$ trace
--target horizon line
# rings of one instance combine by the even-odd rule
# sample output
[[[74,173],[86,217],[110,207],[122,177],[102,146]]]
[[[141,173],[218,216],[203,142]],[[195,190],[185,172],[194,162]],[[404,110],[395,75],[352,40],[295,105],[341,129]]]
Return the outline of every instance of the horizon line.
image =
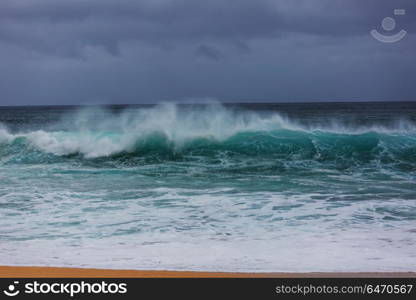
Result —
[[[306,101],[276,102],[269,101],[261,102],[240,102],[218,101],[185,102],[177,101],[162,101],[151,103],[91,103],[69,104],[32,104],[10,105],[4,105],[0,104],[0,108],[23,107],[80,107],[87,106],[85,107],[104,106],[136,106],[145,105],[147,106],[163,104],[168,104],[166,103],[181,105],[202,105],[213,104],[236,105],[245,105],[260,104],[264,105],[273,104],[315,104],[330,103],[334,104],[351,103],[404,103],[412,103],[416,102],[416,100],[395,101],[389,100],[368,100],[350,101],[346,100],[338,101],[332,101],[319,100],[315,101]]]

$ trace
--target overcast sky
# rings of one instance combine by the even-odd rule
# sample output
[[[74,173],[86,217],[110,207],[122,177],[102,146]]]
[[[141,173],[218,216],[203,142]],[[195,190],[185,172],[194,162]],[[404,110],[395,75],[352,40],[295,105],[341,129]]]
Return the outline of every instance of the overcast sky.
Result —
[[[0,105],[128,103],[152,103],[162,101],[195,102],[210,99],[231,102],[356,101],[393,100],[416,101],[416,1],[412,0],[97,0],[0,0]],[[377,41],[369,34],[373,28],[386,35],[392,35],[403,29],[409,32],[402,41],[388,44]],[[389,33],[382,28],[381,21],[387,16],[394,17],[397,27]],[[406,9],[406,15],[395,16],[392,11],[396,8]]]

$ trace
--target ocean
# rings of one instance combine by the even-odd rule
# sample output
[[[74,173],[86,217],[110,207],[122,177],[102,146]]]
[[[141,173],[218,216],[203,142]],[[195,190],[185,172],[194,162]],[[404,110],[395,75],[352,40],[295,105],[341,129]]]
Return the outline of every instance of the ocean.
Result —
[[[78,107],[0,107],[0,265],[26,265],[140,269],[276,272],[339,271],[415,271],[416,262],[416,103],[373,103],[218,104],[174,104]]]

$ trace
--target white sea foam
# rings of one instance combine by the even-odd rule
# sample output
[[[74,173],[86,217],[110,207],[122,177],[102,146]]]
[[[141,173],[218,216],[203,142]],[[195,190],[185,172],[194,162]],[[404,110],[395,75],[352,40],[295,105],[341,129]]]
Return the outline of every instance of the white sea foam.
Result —
[[[0,124],[0,143],[10,143],[13,139],[14,141],[15,136],[14,136],[8,132],[7,128],[6,128]]]
[[[188,189],[155,188],[151,197],[141,197],[110,202],[102,200],[106,193],[89,192],[77,193],[63,190],[43,194],[35,203],[36,214],[25,214],[25,218],[15,216],[20,220],[10,227],[11,215],[0,219],[1,228],[9,226],[0,246],[0,264],[136,269],[277,272],[342,271],[416,271],[414,223],[410,220],[386,222],[376,210],[381,204],[376,201],[354,202],[341,206],[332,206],[324,201],[313,201],[314,194],[285,196],[273,193],[225,194],[229,189],[213,189],[208,192]],[[374,219],[369,222],[359,222],[353,217],[360,214],[370,214]],[[389,205],[395,207],[405,206],[408,200],[392,199]],[[22,193],[11,193],[6,197],[10,200],[26,198]],[[322,215],[315,219],[308,216],[318,213]],[[270,222],[275,216],[281,221]],[[270,214],[274,216],[268,219],[263,218]],[[272,210],[278,205],[280,210]],[[11,208],[4,213],[12,213]],[[89,201],[79,199],[88,197]]]
[[[332,231],[303,232],[287,228],[283,236],[259,236],[253,240],[236,239],[219,236],[215,239],[188,236],[184,234],[161,233],[130,237],[122,236],[95,240],[83,239],[19,241],[4,243],[0,246],[1,255],[0,264],[106,268],[125,269],[190,270],[245,272],[327,272],[416,271],[416,257],[413,250],[416,241],[404,233],[405,228],[392,230],[382,229],[361,229],[352,228],[346,231]]]

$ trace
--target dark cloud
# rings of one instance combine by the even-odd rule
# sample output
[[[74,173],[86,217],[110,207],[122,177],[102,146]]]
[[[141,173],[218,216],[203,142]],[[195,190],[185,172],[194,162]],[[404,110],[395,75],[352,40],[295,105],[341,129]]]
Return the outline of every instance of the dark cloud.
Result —
[[[206,45],[201,45],[196,49],[195,53],[200,56],[205,57],[209,59],[218,60],[221,58],[221,53],[216,48]]]
[[[150,102],[162,100],[179,100],[193,98],[214,97],[229,101],[381,100],[413,100],[416,90],[411,79],[416,75],[414,54],[416,22],[416,2],[411,0],[317,0],[227,0],[126,0],[122,1],[108,0],[29,0],[23,1],[1,0],[0,8],[0,104],[119,102]],[[409,32],[405,40],[393,45],[378,43],[368,33],[373,28],[379,29],[382,18],[393,15],[393,8],[405,8],[408,14],[397,17],[397,25]]]

